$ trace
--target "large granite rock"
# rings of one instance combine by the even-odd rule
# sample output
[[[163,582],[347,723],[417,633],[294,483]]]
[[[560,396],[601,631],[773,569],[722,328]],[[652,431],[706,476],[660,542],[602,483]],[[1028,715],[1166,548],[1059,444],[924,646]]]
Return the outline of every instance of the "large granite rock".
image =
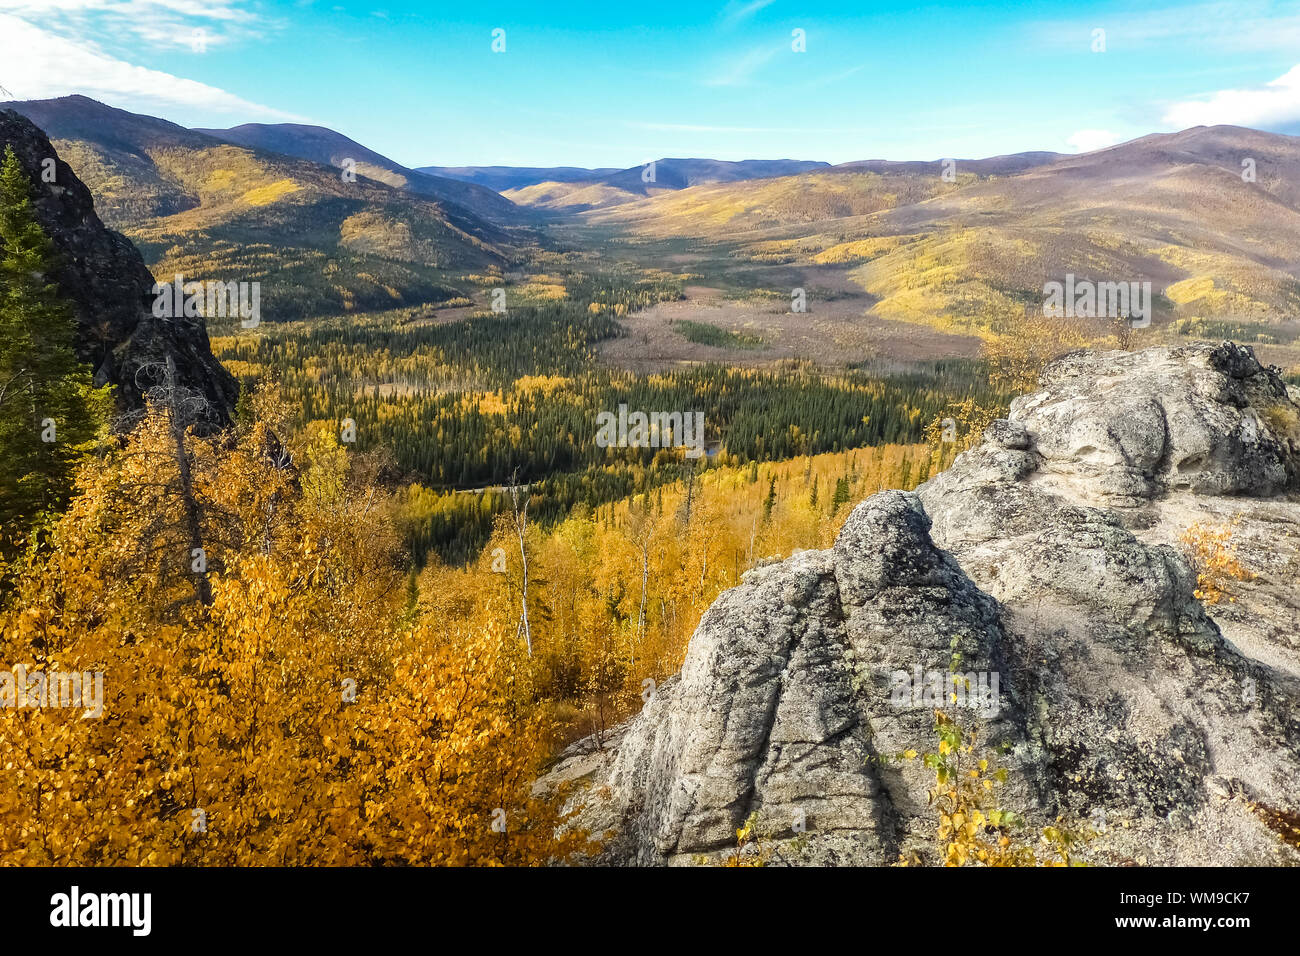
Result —
[[[802,553],[751,573],[705,612],[680,671],[601,749],[589,740],[573,746],[537,789],[572,784],[573,825],[607,836],[596,863],[682,864],[735,852],[737,827],[756,813],[781,862],[887,864],[912,851],[934,860],[934,814],[926,802],[934,776],[917,762],[890,758],[906,750],[933,750],[933,698],[896,694],[897,674],[947,673],[956,654],[960,672],[989,679],[955,714],[1010,773],[1002,803],[1025,813],[1032,828],[1063,816],[1098,830],[1083,853],[1097,863],[1226,864],[1300,862],[1300,856],[1263,823],[1257,805],[1296,810],[1294,781],[1300,770],[1300,610],[1295,584],[1300,566],[1300,412],[1275,372],[1260,366],[1250,350],[1227,344],[1066,356],[1044,371],[1041,392],[1019,399],[978,445],[914,493],[881,492],[855,508],[830,551]],[[1235,602],[1208,609],[1195,597],[1196,576],[1177,544],[1179,531],[1197,520],[1237,520],[1243,559],[1260,573],[1234,586]]]
[[[58,249],[61,264],[52,278],[74,307],[78,325],[77,356],[93,368],[97,384],[115,383],[124,410],[142,407],[144,391],[158,382],[158,371],[170,355],[175,365],[177,383],[207,397],[217,423],[227,423],[238,395],[237,382],[212,354],[202,318],[157,318],[151,313],[154,279],[138,251],[124,236],[104,226],[96,213],[90,191],[59,157],[43,132],[22,115],[10,110],[0,110],[0,156],[9,145],[33,183],[35,216]],[[44,175],[49,159],[53,161],[53,182]]]

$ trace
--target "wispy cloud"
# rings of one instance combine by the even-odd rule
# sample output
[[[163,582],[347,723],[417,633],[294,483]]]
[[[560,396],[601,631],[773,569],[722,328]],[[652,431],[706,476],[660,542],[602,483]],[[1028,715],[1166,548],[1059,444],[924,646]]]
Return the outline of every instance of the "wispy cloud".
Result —
[[[733,27],[751,18],[761,10],[771,5],[776,0],[748,0],[748,2],[737,2],[737,0],[731,0],[722,11],[719,18],[723,26]]]
[[[299,121],[303,118],[252,102],[215,87],[164,72],[137,66],[107,53],[88,40],[77,40],[56,34],[11,14],[0,12],[0,81],[16,99],[44,98],[79,93],[123,107],[166,112],[177,107],[245,117]]]
[[[1288,128],[1300,123],[1300,64],[1280,77],[1262,86],[1253,88],[1220,90],[1206,96],[1176,103],[1170,106],[1163,115],[1164,122],[1180,129],[1200,125],[1214,125],[1225,124],[1269,129]]]
[[[73,40],[89,37],[113,38],[120,43],[143,44],[156,48],[212,48],[255,35],[265,24],[249,7],[248,0],[228,0],[210,3],[199,0],[0,0],[0,12],[8,13],[50,33]]]
[[[1116,11],[1099,14],[1088,20],[1066,19],[1033,22],[1028,27],[1030,35],[1036,42],[1052,48],[1073,48],[1085,53],[1090,48],[1093,28],[1105,29],[1108,49],[1135,49],[1163,44],[1198,45],[1219,51],[1239,52],[1300,49],[1300,11],[1295,3],[1240,2],[1222,1],[1136,12]]]
[[[756,47],[740,55],[725,61],[703,79],[704,86],[727,87],[747,85],[757,72],[777,57],[782,51],[782,47]]]

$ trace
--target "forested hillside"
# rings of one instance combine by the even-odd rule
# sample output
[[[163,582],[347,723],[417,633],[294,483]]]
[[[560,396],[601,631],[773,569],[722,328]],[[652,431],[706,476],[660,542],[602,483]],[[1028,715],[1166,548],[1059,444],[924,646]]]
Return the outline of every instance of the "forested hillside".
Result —
[[[800,367],[745,371],[705,365],[652,376],[617,371],[599,363],[593,345],[621,333],[619,318],[680,294],[680,281],[642,273],[570,273],[557,283],[533,276],[503,316],[486,310],[446,319],[422,309],[217,335],[213,344],[242,383],[234,424],[222,429],[207,396],[178,379],[172,359],[141,393],[143,408],[121,419],[75,355],[74,312],[59,288],[36,278],[53,269],[59,252],[32,212],[41,187],[10,153],[0,171],[0,302],[5,324],[0,410],[3,570],[0,580],[0,655],[40,673],[92,674],[77,707],[5,708],[0,761],[16,784],[0,797],[0,860],[28,864],[548,863],[587,845],[588,834],[557,835],[558,811],[531,788],[558,746],[634,712],[648,684],[669,678],[704,607],[748,569],[792,548],[825,546],[855,499],[883,487],[913,485],[949,459],[952,447],[917,443],[959,399],[994,394],[969,366],[912,378]],[[617,405],[700,408],[707,420],[702,451],[601,447],[592,429],[597,413]]]
[[[47,130],[61,157],[94,192],[98,211],[108,225],[121,230],[138,246],[155,275],[170,281],[178,273],[190,279],[259,282],[264,286],[262,308],[267,322],[450,300],[459,295],[454,276],[503,264],[515,239],[503,227],[440,195],[414,193],[365,177],[365,165],[347,170],[286,154],[238,145],[152,117],[111,108],[83,96],[9,104]],[[447,181],[454,194],[465,185]]]

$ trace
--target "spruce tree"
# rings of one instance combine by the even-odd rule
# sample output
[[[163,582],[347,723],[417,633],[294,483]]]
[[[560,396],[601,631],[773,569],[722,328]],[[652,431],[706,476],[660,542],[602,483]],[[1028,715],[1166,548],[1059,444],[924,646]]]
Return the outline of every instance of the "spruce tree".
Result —
[[[94,388],[90,369],[77,360],[74,349],[74,314],[50,280],[58,261],[55,246],[36,220],[32,202],[32,184],[10,145],[0,166],[0,553],[13,554],[42,516],[62,508],[71,490],[76,464],[93,441],[109,409],[108,390]]]
[[[835,491],[832,498],[832,505],[831,512],[832,516],[837,512],[840,506],[848,502],[850,498],[850,488],[848,478],[842,477],[837,480]]]
[[[236,404],[235,415],[236,423],[242,427],[251,427],[255,420],[255,414],[253,400],[254,385],[252,381],[247,379],[239,382],[239,392]]]
[[[776,479],[774,474],[770,480],[768,494],[764,502],[763,509],[763,523],[766,524],[770,522],[773,509],[777,499],[776,488]]]

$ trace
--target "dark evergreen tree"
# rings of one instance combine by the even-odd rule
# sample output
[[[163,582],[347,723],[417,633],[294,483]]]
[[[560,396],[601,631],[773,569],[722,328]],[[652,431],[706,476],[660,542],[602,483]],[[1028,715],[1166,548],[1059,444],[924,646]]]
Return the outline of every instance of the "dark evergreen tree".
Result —
[[[831,513],[832,515],[836,514],[839,508],[850,500],[851,492],[849,481],[847,477],[842,477],[837,480],[835,491],[833,495]]]
[[[34,217],[32,184],[11,147],[7,147],[0,168],[0,552],[9,555],[21,547],[42,516],[62,508],[70,494],[75,466],[94,441],[110,409],[109,390],[94,388],[90,368],[77,360],[74,349],[75,321],[72,309],[49,280],[57,264],[56,248]]]

